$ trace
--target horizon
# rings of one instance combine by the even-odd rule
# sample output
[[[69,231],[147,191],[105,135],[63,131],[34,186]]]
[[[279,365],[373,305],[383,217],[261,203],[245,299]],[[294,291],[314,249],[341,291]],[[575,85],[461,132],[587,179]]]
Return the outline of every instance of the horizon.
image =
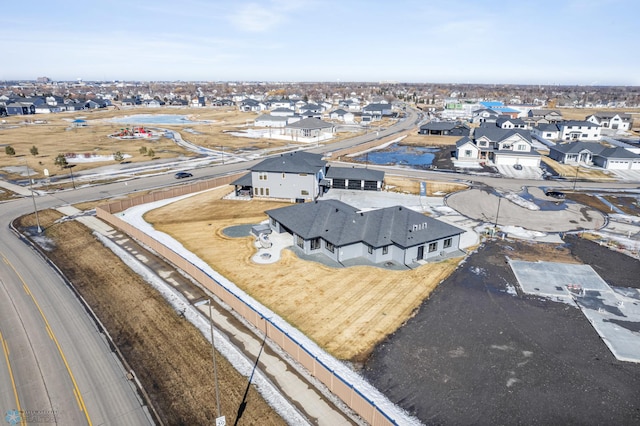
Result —
[[[348,2],[309,0],[270,0],[261,2],[243,1],[224,3],[186,0],[179,6],[168,2],[143,0],[133,4],[119,0],[104,5],[68,0],[63,8],[48,1],[26,12],[21,5],[12,3],[5,6],[0,21],[0,35],[11,42],[5,44],[5,62],[0,72],[0,81],[27,81],[44,75],[55,81],[112,81],[299,82],[367,83],[580,86],[640,86],[639,59],[633,54],[634,39],[628,36],[635,26],[634,18],[640,11],[640,5],[630,0],[541,0],[532,7],[528,3],[505,4],[460,0],[454,4],[444,0],[426,2],[402,0],[389,4],[356,0]]]

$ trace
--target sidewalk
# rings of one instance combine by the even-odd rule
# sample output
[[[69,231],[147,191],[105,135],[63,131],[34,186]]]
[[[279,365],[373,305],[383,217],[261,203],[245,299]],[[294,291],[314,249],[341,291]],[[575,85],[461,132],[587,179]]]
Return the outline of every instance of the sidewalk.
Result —
[[[337,408],[337,402],[327,397],[308,380],[296,371],[296,367],[290,365],[282,359],[273,347],[265,346],[262,350],[262,337],[255,334],[234,316],[213,301],[213,320],[216,330],[224,335],[227,345],[231,345],[237,354],[231,357],[220,350],[220,340],[216,339],[216,348],[232,362],[239,357],[249,360],[252,365],[258,360],[258,368],[289,403],[292,409],[301,414],[297,419],[284,419],[290,423],[299,423],[303,418],[308,424],[329,425],[351,425],[363,423],[361,420],[347,415],[348,407]],[[71,206],[57,208],[62,213],[84,224],[107,238],[157,275],[165,285],[180,293],[208,322],[209,314],[209,305],[201,303],[209,297],[204,292],[163,260],[147,251],[126,235],[121,233],[94,216],[81,211]]]

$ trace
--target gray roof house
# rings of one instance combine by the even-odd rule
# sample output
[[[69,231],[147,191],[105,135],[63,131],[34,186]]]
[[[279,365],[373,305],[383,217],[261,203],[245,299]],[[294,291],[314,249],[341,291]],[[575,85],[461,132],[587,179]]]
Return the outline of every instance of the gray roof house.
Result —
[[[332,124],[321,120],[317,118],[305,118],[285,126],[285,134],[290,135],[294,141],[307,142],[311,142],[325,140],[332,138],[335,132],[335,126]]]
[[[304,201],[315,200],[324,190],[320,184],[326,175],[327,162],[322,159],[322,154],[314,154],[301,151],[296,151],[265,159],[251,168],[249,174],[242,177],[231,183],[235,186],[237,195],[244,191],[249,191],[252,196],[257,197],[278,199],[292,201]]]
[[[251,168],[249,173],[232,182],[235,187],[236,196],[249,195],[253,197],[282,199],[294,202],[315,200],[332,187],[338,189],[371,190],[381,190],[384,182],[384,172],[363,168],[329,167],[321,154],[315,154],[302,151],[296,151],[265,159]]]
[[[484,123],[479,127],[474,129],[473,136],[473,143],[477,148],[477,156],[476,161],[481,162],[491,162],[497,165],[511,165],[518,164],[528,167],[539,167],[541,156],[533,147],[530,131],[523,129],[504,129],[499,127],[493,123]],[[456,144],[456,159],[470,161],[475,153],[473,149],[470,150],[469,141],[464,138]]]
[[[462,255],[459,246],[459,240],[463,230],[432,218],[402,206],[398,206],[366,211],[360,211],[354,207],[337,200],[324,200],[311,203],[296,204],[291,206],[266,211],[272,232],[292,234],[292,245],[307,255],[323,255],[340,264],[345,265],[366,263],[373,264],[393,264],[410,266],[417,266],[422,260],[439,260],[452,255]]]
[[[424,135],[432,135],[455,136],[470,136],[470,128],[464,124],[457,122],[448,121],[436,122],[432,121],[421,126],[418,133]]]
[[[549,157],[563,164],[572,164],[583,163],[588,165],[592,164],[608,170],[640,170],[640,156],[622,147],[608,147],[599,143],[591,142],[579,142],[560,143],[550,147]]]

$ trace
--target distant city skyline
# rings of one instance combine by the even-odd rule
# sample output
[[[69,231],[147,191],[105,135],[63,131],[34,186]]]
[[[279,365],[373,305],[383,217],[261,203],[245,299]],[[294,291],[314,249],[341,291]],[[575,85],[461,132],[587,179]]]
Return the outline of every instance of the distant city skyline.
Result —
[[[640,86],[640,60],[635,50],[639,38],[635,34],[640,4],[633,0],[545,0],[496,3],[483,0],[400,0],[393,2],[318,0],[215,1],[185,0],[178,2],[138,0],[134,1],[84,2],[69,0],[63,3],[38,1],[26,4],[11,2],[3,6],[0,16],[0,35],[4,41],[0,80],[34,80],[42,75],[57,80],[225,81],[392,81],[412,83],[537,84],[619,85]]]

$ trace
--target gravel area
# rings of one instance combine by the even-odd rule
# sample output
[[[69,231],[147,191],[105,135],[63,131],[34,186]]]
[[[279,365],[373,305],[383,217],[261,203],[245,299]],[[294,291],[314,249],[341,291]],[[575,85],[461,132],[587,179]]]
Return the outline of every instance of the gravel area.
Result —
[[[638,424],[640,420],[640,365],[616,360],[577,307],[516,293],[513,274],[504,257],[528,249],[524,242],[499,241],[485,244],[439,286],[410,321],[376,348],[365,365],[363,374],[392,400],[427,424]],[[586,240],[570,237],[568,246],[576,257],[589,262],[606,281],[611,276],[613,285],[630,285],[637,274],[637,261]]]

